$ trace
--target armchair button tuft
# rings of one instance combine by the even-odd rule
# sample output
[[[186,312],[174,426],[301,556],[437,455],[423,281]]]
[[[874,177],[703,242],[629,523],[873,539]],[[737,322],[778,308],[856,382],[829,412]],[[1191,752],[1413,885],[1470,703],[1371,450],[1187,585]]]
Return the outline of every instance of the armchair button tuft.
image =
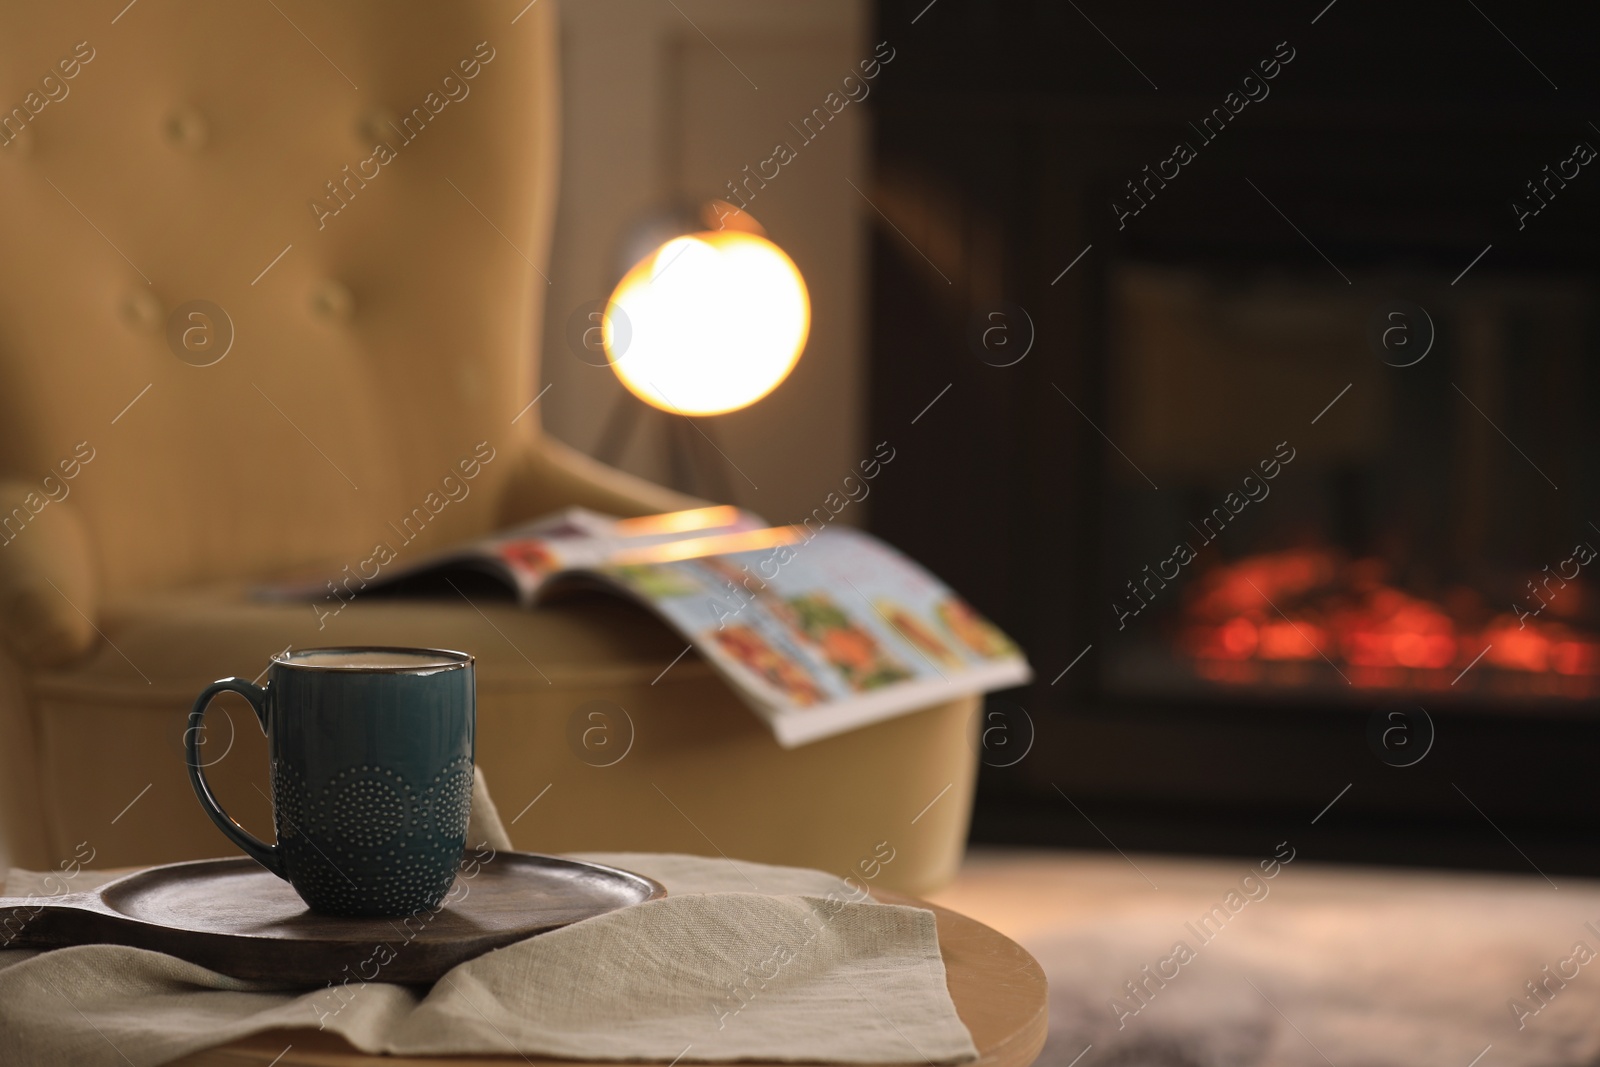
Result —
[[[159,328],[163,322],[165,314],[161,301],[147,289],[142,288],[130,291],[122,301],[120,310],[124,321],[131,327],[142,332],[150,332]]]
[[[386,108],[379,107],[364,114],[357,120],[356,131],[362,146],[370,149],[380,143],[388,143],[395,140],[398,121],[394,113]]]
[[[341,283],[332,279],[323,281],[315,286],[311,295],[311,310],[318,317],[334,321],[346,321],[352,317],[354,309],[354,298],[349,288]]]
[[[174,110],[166,119],[164,127],[167,138],[174,146],[190,152],[197,152],[205,146],[209,139],[209,125],[203,115],[193,107],[185,105]]]

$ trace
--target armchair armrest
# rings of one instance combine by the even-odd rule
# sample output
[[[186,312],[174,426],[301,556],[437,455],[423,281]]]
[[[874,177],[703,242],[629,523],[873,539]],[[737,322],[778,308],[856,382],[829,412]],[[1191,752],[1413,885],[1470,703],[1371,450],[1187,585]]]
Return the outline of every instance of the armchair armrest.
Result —
[[[36,484],[0,479],[0,641],[24,666],[51,667],[67,663],[89,650],[96,638],[94,617],[98,604],[89,534],[74,505],[66,500],[50,500]]]
[[[705,506],[706,501],[662,487],[599,462],[545,434],[541,434],[518,453],[502,495],[497,520],[502,527],[521,522],[570,506],[580,506],[605,514],[626,517]]]

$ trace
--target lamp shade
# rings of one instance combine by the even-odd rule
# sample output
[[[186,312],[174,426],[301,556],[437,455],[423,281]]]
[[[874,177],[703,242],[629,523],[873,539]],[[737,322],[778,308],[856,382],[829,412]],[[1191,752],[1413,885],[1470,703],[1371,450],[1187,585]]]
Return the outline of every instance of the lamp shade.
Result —
[[[614,372],[631,392],[654,407],[687,415],[714,415],[741,409],[761,399],[779,385],[795,365],[806,343],[810,322],[809,294],[798,268],[785,252],[761,234],[732,229],[691,233],[666,240],[627,271],[609,299],[602,336]]]

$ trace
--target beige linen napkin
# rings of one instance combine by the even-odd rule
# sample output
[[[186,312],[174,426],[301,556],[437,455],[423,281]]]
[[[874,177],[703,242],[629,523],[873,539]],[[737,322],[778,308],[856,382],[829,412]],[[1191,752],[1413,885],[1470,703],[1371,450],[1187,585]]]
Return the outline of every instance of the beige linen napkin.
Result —
[[[225,976],[159,953],[117,946],[81,946],[45,952],[0,951],[0,1064],[150,1067],[266,1029],[316,1026],[337,1033],[361,1051],[400,1054],[516,1054],[611,1060],[768,1061],[955,1064],[976,1059],[976,1050],[949,997],[931,911],[866,902],[845,882],[819,871],[680,855],[609,853],[582,856],[648,875],[668,886],[669,898],[605,915],[504,948],[456,967],[425,994],[383,983],[287,992]],[[41,891],[44,876],[12,871],[7,895]],[[107,880],[85,870],[72,881],[75,892]],[[492,842],[502,833],[473,820]]]

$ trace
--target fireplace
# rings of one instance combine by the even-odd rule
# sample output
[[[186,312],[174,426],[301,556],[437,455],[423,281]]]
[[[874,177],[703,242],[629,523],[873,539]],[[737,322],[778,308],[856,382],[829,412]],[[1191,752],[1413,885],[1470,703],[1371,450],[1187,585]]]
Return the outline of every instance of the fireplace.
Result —
[[[884,1],[877,36],[894,39],[902,63],[876,94],[872,296],[872,434],[896,442],[899,481],[874,494],[873,527],[947,577],[1026,645],[1039,676],[1034,686],[991,699],[985,726],[1012,747],[986,753],[974,834],[982,840],[1249,852],[1296,834],[1323,858],[1600,873],[1600,799],[1588,788],[1600,717],[1600,276],[1593,268],[1600,198],[1583,161],[1600,142],[1583,49],[1600,16],[1562,27],[1506,26],[1537,69],[1471,11],[1442,25],[1424,4],[1293,16],[1273,5],[1092,12],[1098,34],[1072,6],[1013,4],[928,9]],[[1235,90],[1244,102],[1196,130]]]
[[[1600,603],[1588,578],[1600,535],[1574,490],[1588,477],[1581,411],[1517,410],[1518,395],[1540,380],[1585,401],[1582,384],[1593,308],[1582,280],[1504,278],[1487,272],[1462,288],[1391,274],[1331,287],[1325,278],[1262,277],[1220,269],[1122,263],[1111,271],[1108,397],[1110,544],[1104,570],[1109,615],[1102,678],[1109,692],[1143,698],[1211,697],[1267,705],[1309,701],[1361,707],[1381,697],[1439,707],[1580,708],[1600,695]],[[1299,419],[1265,414],[1296,397],[1309,401]],[[1394,301],[1394,292],[1412,293],[1425,303]]]

